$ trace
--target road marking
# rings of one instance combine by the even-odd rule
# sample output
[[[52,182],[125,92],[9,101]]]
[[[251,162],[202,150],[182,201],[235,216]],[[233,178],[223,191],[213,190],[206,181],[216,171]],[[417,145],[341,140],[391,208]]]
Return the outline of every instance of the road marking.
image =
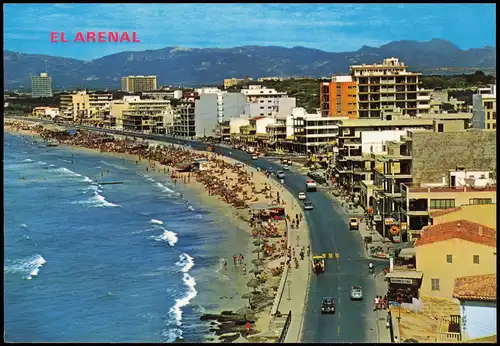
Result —
[[[340,333],[340,326],[338,326],[337,331],[337,335],[341,334]]]

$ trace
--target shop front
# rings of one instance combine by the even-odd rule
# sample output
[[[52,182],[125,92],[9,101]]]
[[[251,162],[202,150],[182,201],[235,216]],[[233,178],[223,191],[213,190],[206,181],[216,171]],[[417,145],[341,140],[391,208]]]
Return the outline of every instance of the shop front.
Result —
[[[402,302],[411,304],[413,302],[413,298],[418,299],[419,297],[419,291],[422,282],[423,272],[413,271],[395,271],[388,273],[385,277],[388,284],[388,298],[390,302],[398,301],[398,297],[402,298]]]

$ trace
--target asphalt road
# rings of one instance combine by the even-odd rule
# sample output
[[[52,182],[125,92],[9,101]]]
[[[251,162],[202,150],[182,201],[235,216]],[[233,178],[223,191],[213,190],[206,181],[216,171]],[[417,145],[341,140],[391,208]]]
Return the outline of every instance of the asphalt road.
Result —
[[[325,273],[318,276],[313,275],[310,284],[302,334],[302,342],[377,342],[376,317],[372,310],[375,292],[375,280],[368,272],[368,266],[369,260],[365,258],[361,236],[358,232],[347,230],[347,216],[343,208],[322,191],[307,193],[309,200],[314,204],[314,210],[304,212],[309,227],[312,250],[312,254],[332,253],[339,252],[340,260],[326,259]],[[272,168],[276,171],[281,169],[281,165],[261,158],[252,160],[250,155],[242,151],[225,147],[176,138],[162,136],[133,134],[134,136],[180,144],[189,144],[195,149],[206,149],[209,145],[216,152],[265,170]],[[307,178],[295,172],[286,172],[285,187],[295,195],[305,190],[305,182]],[[333,297],[337,303],[337,313],[330,315],[320,313],[321,297]],[[350,288],[354,284],[363,287],[364,299],[361,301],[350,301]],[[382,265],[377,265],[377,271],[382,271]],[[80,127],[94,130],[96,129],[85,126]],[[109,132],[122,133],[117,131],[104,131]]]

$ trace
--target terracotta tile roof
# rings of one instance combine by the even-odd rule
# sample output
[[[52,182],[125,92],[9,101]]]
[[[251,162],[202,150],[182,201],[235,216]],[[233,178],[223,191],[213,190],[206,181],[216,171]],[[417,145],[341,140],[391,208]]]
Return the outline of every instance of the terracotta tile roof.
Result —
[[[424,227],[421,233],[421,237],[415,242],[415,246],[420,246],[432,243],[449,240],[450,239],[457,238],[472,242],[489,246],[496,247],[496,230],[480,224],[465,220],[457,220],[430,226]]]
[[[458,211],[462,209],[462,207],[459,207],[455,208],[451,208],[442,210],[438,210],[430,212],[429,214],[431,218],[437,217],[452,213]]]
[[[496,274],[486,274],[484,275],[480,275],[460,277],[456,279],[453,293],[453,297],[462,300],[473,300],[496,301],[496,291],[497,287],[496,278]]]
[[[248,119],[250,120],[260,120],[266,118],[266,116],[258,116],[256,117]]]

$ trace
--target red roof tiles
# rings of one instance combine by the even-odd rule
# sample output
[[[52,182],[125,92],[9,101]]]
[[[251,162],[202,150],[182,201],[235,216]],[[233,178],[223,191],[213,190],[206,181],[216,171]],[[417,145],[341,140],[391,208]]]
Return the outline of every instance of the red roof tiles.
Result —
[[[496,274],[486,274],[484,275],[480,275],[460,277],[456,279],[453,293],[453,297],[462,300],[473,300],[496,301],[496,290],[497,286],[496,279]]]
[[[496,247],[496,230],[480,224],[465,220],[457,220],[430,226],[424,227],[421,233],[420,239],[416,241],[415,246],[420,246],[424,245],[456,238],[493,247]]]
[[[266,118],[266,116],[258,116],[256,117],[248,119],[250,120],[260,120]]]

